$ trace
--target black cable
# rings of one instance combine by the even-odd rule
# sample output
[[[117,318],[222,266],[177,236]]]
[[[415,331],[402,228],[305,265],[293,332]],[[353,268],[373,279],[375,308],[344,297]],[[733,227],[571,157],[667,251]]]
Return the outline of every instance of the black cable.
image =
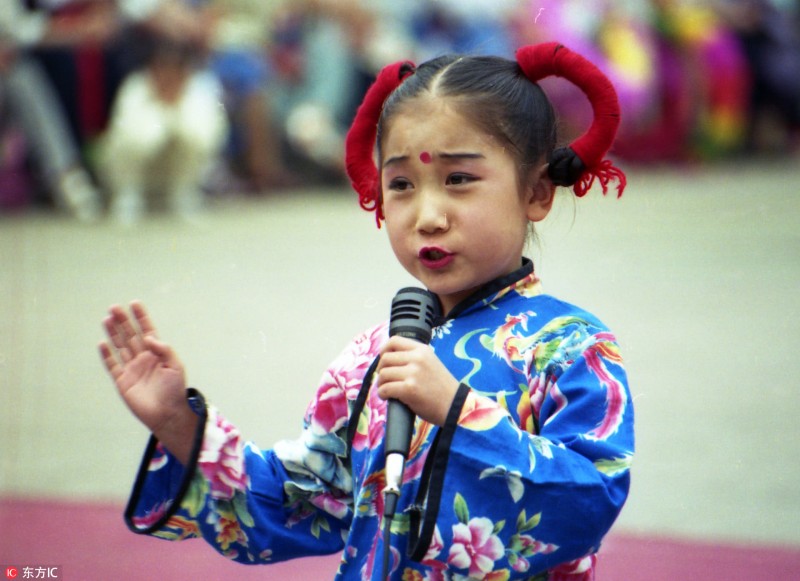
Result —
[[[391,529],[392,517],[384,517],[384,529],[383,552],[382,579],[385,581],[389,581],[391,556]]]

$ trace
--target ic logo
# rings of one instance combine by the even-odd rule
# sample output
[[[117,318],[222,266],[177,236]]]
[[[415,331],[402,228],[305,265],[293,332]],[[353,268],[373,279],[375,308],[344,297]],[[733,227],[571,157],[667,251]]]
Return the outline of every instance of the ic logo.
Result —
[[[17,577],[18,573],[16,567],[11,566],[13,567],[7,567],[5,570],[5,575],[7,579],[14,579]]]

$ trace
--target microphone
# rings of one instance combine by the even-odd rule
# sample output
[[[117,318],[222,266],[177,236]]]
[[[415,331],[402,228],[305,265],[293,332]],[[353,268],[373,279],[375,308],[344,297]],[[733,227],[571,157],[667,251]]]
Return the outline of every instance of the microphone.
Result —
[[[393,518],[400,491],[405,464],[408,455],[414,420],[413,412],[399,400],[389,399],[387,405],[385,444],[385,459],[384,517]],[[392,302],[388,336],[400,336],[409,338],[425,344],[430,343],[434,321],[440,314],[438,299],[429,291],[413,287],[406,287],[397,292]]]

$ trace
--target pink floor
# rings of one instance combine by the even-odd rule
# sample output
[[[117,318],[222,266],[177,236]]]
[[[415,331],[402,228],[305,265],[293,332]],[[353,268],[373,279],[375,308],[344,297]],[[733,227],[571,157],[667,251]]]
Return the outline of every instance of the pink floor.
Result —
[[[0,503],[0,580],[8,566],[25,567],[58,567],[59,579],[88,581],[103,580],[213,580],[286,579],[306,581],[331,580],[338,560],[334,557],[321,557],[263,567],[248,567],[229,562],[197,540],[173,543],[138,536],[128,532],[121,519],[122,507],[115,505],[14,499],[4,498]],[[682,540],[615,533],[606,540],[601,556],[598,581],[674,581],[678,580],[725,581],[787,581],[800,579],[800,548],[790,548],[701,543]]]

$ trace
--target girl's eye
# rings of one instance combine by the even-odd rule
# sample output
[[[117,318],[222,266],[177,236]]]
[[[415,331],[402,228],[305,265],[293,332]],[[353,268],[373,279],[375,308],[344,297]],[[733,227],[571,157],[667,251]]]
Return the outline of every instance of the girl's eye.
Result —
[[[467,184],[475,180],[474,177],[466,174],[458,173],[448,175],[446,183],[449,185],[458,186]]]
[[[388,185],[388,189],[396,191],[404,191],[410,188],[411,186],[410,182],[404,178],[393,178]]]

